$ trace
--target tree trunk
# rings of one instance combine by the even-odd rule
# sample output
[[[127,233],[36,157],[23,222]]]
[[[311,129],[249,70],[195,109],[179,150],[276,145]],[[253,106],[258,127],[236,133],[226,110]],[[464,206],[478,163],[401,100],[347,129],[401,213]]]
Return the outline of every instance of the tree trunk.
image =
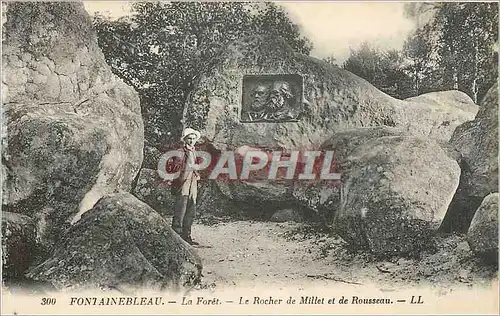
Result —
[[[478,81],[479,59],[479,49],[478,36],[477,36],[474,31],[473,36],[475,40],[474,43],[474,64],[473,77],[471,89],[473,96],[474,103],[478,104],[478,86],[477,81]]]
[[[459,86],[458,81],[458,71],[456,67],[454,65],[452,68],[452,76],[453,88],[454,90],[458,90]]]
[[[422,67],[420,62],[419,61],[415,67],[414,75],[415,77],[415,87],[416,95],[419,95],[420,93],[420,78],[419,78],[421,71]]]

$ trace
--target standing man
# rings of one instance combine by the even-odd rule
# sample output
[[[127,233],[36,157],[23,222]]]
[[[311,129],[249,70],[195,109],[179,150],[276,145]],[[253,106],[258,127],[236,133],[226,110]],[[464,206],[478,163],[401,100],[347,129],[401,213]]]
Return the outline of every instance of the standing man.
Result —
[[[192,245],[200,245],[191,238],[191,227],[196,214],[197,183],[200,178],[198,171],[194,169],[195,159],[195,143],[201,138],[201,133],[191,128],[187,128],[183,131],[181,139],[184,145],[180,151],[184,154],[181,158],[180,175],[172,184],[177,192],[178,198],[175,208],[174,215],[172,221],[172,229],[176,232],[187,242]]]

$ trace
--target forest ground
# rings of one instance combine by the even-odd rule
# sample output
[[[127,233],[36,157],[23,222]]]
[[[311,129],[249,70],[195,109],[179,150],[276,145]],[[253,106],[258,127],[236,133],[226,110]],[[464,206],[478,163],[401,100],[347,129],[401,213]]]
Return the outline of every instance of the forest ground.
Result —
[[[326,231],[314,223],[277,222],[263,222],[248,220],[233,220],[202,217],[193,225],[193,238],[203,244],[197,250],[203,261],[203,288],[208,289],[228,289],[268,287],[302,289],[300,288],[348,286],[354,289],[369,284],[374,285],[382,291],[392,291],[416,287],[432,289],[439,294],[445,294],[458,289],[479,289],[490,288],[493,280],[498,279],[497,266],[485,264],[471,253],[464,235],[450,235],[436,237],[436,248],[424,252],[417,258],[398,257],[381,259],[365,252],[349,250],[341,238]]]

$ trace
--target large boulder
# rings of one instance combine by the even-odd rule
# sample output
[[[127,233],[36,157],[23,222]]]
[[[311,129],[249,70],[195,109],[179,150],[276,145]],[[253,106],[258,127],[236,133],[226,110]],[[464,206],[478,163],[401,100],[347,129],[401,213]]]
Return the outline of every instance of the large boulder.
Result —
[[[462,102],[435,102],[406,101],[393,98],[382,92],[366,81],[348,71],[311,57],[296,53],[281,39],[262,37],[248,37],[233,43],[220,53],[213,69],[199,77],[186,103],[183,120],[183,125],[198,129],[220,150],[238,148],[245,145],[265,149],[281,149],[292,150],[315,149],[332,135],[347,128],[383,126],[396,127],[413,135],[429,137],[448,141],[456,126],[474,118],[477,108],[469,104],[465,108]],[[243,76],[251,74],[300,74],[303,79],[304,110],[297,122],[283,122],[279,123],[265,122],[244,123],[240,122]],[[262,199],[272,192],[286,192],[285,199],[290,199],[291,183],[283,188],[270,183],[260,186],[242,184],[236,180],[228,184],[231,190],[221,189],[225,192],[237,192],[238,197],[250,197],[254,200]]]
[[[159,177],[157,170],[147,169],[141,169],[138,176],[136,184],[132,192],[136,197],[154,209],[165,218],[172,215],[175,207],[176,197],[172,196],[169,185]]]
[[[203,180],[198,183],[197,214],[197,218],[206,218],[212,216],[223,217],[231,215],[234,218],[243,218],[249,214],[248,209],[244,207],[249,205],[240,204],[229,199],[226,195],[222,193],[220,188],[215,180]]]
[[[342,187],[341,182],[331,182],[319,180],[311,180],[309,181],[298,181],[294,183],[293,192],[293,196],[300,204],[317,213],[324,222],[327,227],[333,228],[333,222],[336,211],[340,208],[341,202],[341,191]],[[361,145],[381,137],[390,136],[400,136],[404,134],[401,130],[394,128],[381,126],[379,127],[370,127],[349,129],[335,134],[320,146],[320,150],[326,151],[330,150],[333,151],[335,156],[334,165],[342,175],[345,180],[351,164],[348,158],[352,151]]]
[[[295,180],[286,178],[286,174],[287,170],[283,168],[278,169],[276,173],[276,179],[269,179],[270,163],[261,169],[250,171],[248,178],[242,177],[242,172],[246,153],[253,150],[257,150],[271,162],[272,154],[270,151],[263,151],[259,148],[251,148],[247,146],[242,146],[234,154],[234,163],[238,179],[232,179],[226,174],[222,174],[215,179],[211,179],[210,176],[216,163],[220,165],[221,158],[223,160],[219,154],[212,154],[212,160],[215,162],[205,170],[201,172],[202,178],[208,179],[206,188],[210,190],[214,193],[217,200],[224,201],[224,203],[234,205],[236,210],[231,211],[235,214],[239,211],[244,214],[254,218],[265,219],[270,219],[275,211],[285,208],[295,207],[296,201],[292,194],[293,190],[293,184]]]
[[[483,200],[488,194],[498,191],[498,84],[495,84],[488,92],[480,104],[480,108],[475,119],[459,126],[455,131],[449,143],[461,153],[461,167],[462,171],[459,186],[450,207],[442,228],[445,231],[453,231],[466,232],[476,211]]]
[[[457,124],[473,119],[478,108],[470,104],[465,108],[462,101],[442,103],[436,102],[428,103],[395,99],[385,94],[366,81],[347,71],[311,57],[296,53],[282,39],[255,37],[250,37],[234,43],[220,54],[219,61],[211,71],[201,77],[186,104],[183,124],[200,129],[204,135],[217,145],[238,147],[244,145],[268,148],[290,148],[309,147],[320,144],[335,132],[348,127],[377,126],[381,125],[399,127],[415,135],[428,136],[448,140]],[[300,74],[304,81],[304,95],[307,105],[302,117],[298,122],[276,123],[241,123],[239,117],[241,104],[242,78],[248,74]]]
[[[35,241],[35,226],[32,219],[25,215],[12,213],[3,211],[1,220],[2,224],[1,232],[2,234],[2,278],[4,282],[10,282],[15,280],[24,279],[24,274],[32,262],[35,257],[36,250]]]
[[[138,95],[135,91],[112,74],[97,43],[97,38],[90,19],[81,3],[59,2],[41,2],[33,3],[13,2],[7,4],[6,21],[4,25],[2,94],[4,98],[7,132],[3,140],[6,144],[2,157],[2,170],[6,176],[4,187],[4,206],[7,211],[25,214],[34,218],[40,243],[50,248],[62,229],[78,219],[80,214],[91,208],[100,197],[121,190],[130,190],[132,182],[142,164],[143,150],[143,125]]]
[[[333,150],[336,154],[336,161],[342,175],[341,184],[334,190],[321,183],[314,183],[296,188],[295,193],[298,197],[311,195],[315,197],[317,210],[335,232],[353,247],[368,249],[375,254],[384,255],[394,255],[414,252],[426,247],[443,219],[449,204],[457,187],[460,173],[459,166],[448,149],[442,147],[438,141],[404,135],[399,129],[379,128],[354,129],[336,134],[321,147],[325,150]]]
[[[268,202],[280,203],[292,200],[291,191],[291,181],[281,181],[281,182],[269,180],[265,177],[260,178],[252,178],[252,181],[221,181],[217,182],[220,187],[227,197],[231,198],[231,200],[244,203],[251,203],[258,204],[259,202],[270,203]],[[256,197],[260,197],[260,200],[256,201]]]
[[[485,198],[476,212],[469,227],[467,235],[467,240],[472,251],[481,257],[491,262],[498,262],[498,246],[499,242],[498,237],[498,201],[499,193],[492,193],[485,197]]]
[[[445,91],[431,92],[412,97],[406,99],[404,100],[410,102],[423,103],[430,104],[443,107],[449,107],[458,109],[463,111],[466,113],[478,113],[478,107],[470,97],[465,93],[461,91],[457,90],[451,90],[449,91]]]
[[[200,281],[202,268],[201,260],[192,247],[180,238],[170,227],[166,220],[145,204],[128,193],[118,193],[103,198],[74,225],[61,239],[53,255],[43,263],[30,269],[28,276],[34,280],[50,282],[59,290],[91,289],[102,288],[164,290],[164,289],[175,290],[192,287]]]

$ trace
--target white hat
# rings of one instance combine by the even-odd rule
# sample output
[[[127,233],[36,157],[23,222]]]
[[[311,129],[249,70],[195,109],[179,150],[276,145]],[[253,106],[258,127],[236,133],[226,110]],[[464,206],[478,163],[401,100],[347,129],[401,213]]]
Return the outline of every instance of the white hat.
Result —
[[[191,128],[187,128],[183,130],[181,140],[184,140],[185,137],[191,134],[195,134],[196,138],[196,141],[200,139],[201,135],[201,133]]]

